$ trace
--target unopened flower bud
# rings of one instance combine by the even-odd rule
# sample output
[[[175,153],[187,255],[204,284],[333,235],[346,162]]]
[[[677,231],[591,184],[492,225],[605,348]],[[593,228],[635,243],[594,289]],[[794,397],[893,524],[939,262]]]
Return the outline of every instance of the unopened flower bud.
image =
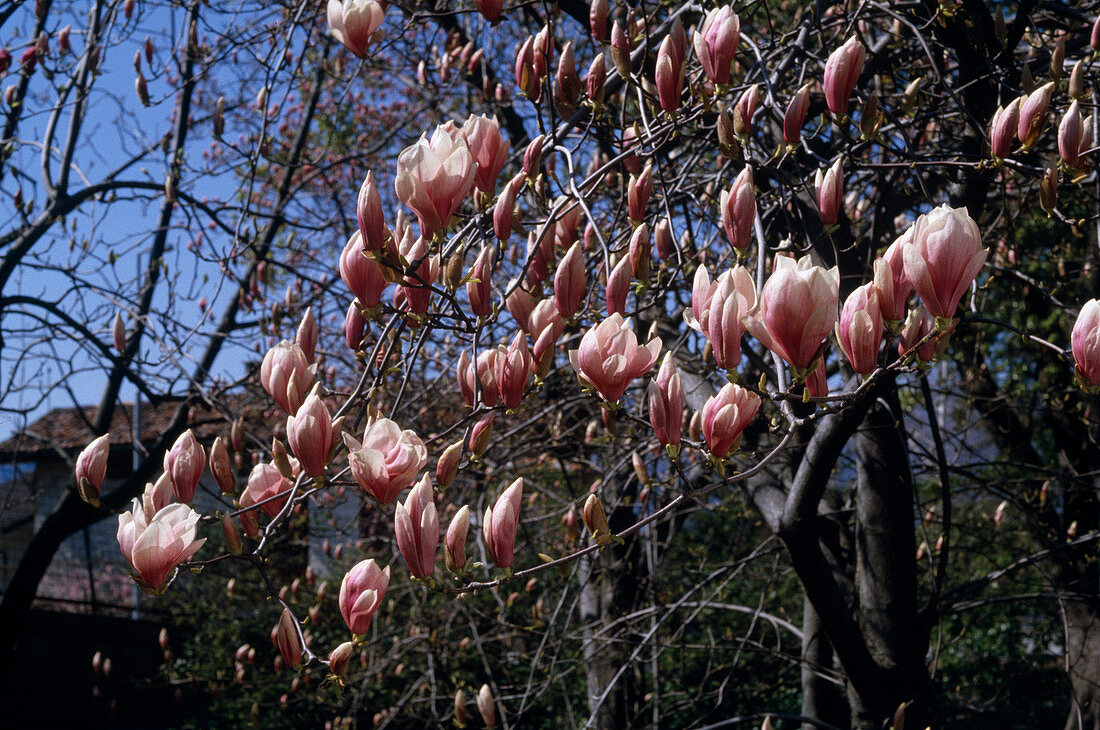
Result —
[[[601,547],[611,543],[611,534],[605,511],[599,498],[594,494],[590,494],[585,503],[582,510],[582,518],[585,525],[592,535],[595,542]]]
[[[355,647],[352,642],[348,641],[336,647],[329,655],[329,669],[330,673],[338,677],[344,676],[347,670],[348,664],[350,660],[355,653]]]
[[[1050,216],[1058,206],[1058,174],[1055,166],[1048,167],[1040,183],[1040,204],[1043,210]]]
[[[489,444],[492,432],[492,427],[495,416],[492,412],[479,420],[472,429],[469,439],[469,447],[474,457],[479,458],[483,455]]]
[[[231,516],[227,513],[222,516],[221,523],[223,534],[227,549],[234,554],[240,554],[242,551],[242,541],[236,525]]]
[[[632,48],[630,38],[616,19],[613,25],[611,36],[611,56],[620,76],[627,80],[631,77],[632,64],[630,56]]]

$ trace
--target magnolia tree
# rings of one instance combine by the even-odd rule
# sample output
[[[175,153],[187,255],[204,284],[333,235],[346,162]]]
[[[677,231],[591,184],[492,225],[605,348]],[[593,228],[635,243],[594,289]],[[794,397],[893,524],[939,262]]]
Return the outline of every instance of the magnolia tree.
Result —
[[[76,471],[70,509],[89,521],[133,501],[118,517],[118,543],[143,591],[164,594],[186,569],[218,575],[225,568],[270,600],[264,621],[299,696],[318,674],[347,689],[329,704],[334,723],[473,724],[473,703],[486,726],[721,727],[763,722],[818,727],[929,726],[970,701],[944,681],[957,616],[1009,603],[1014,627],[1058,616],[1068,728],[1100,723],[1097,392],[1100,387],[1100,286],[1091,99],[1100,29],[1073,8],[955,3],[708,6],[616,3],[455,7],[333,0],[281,9],[266,31],[280,49],[224,72],[197,36],[202,7],[192,4],[177,56],[205,55],[205,86],[253,71],[255,133],[215,150],[241,202],[185,201],[178,141],[161,203],[164,217],[185,203],[227,240],[220,288],[240,286],[216,331],[191,380],[194,397],[228,402],[234,387],[263,386],[266,413],[205,446],[187,428],[187,409],[128,484],[101,495],[109,443],[100,434],[120,391],[108,389]],[[339,502],[357,504],[350,538],[280,587],[278,539]],[[260,367],[212,393],[206,383],[222,342],[264,343]],[[116,317],[113,382],[145,383],[133,362],[141,336]],[[286,301],[255,323],[237,322],[238,307],[275,279],[290,284]],[[177,91],[176,134],[222,135],[228,101],[212,102],[208,126],[193,121]],[[78,201],[54,184],[38,227],[28,217],[8,240],[11,250]],[[220,490],[221,507],[201,509],[194,495],[207,465]],[[15,94],[23,94],[45,41],[26,46]],[[326,585],[301,586],[332,570],[338,605],[325,613]],[[1001,659],[993,642],[965,649],[981,663]],[[255,648],[239,647],[236,679],[245,682]],[[145,293],[158,277],[164,242],[152,251]],[[246,41],[234,15],[218,41]],[[271,111],[272,88],[299,106]],[[133,4],[102,7],[119,24]],[[239,484],[243,450],[259,455]],[[91,40],[77,78],[91,78]],[[311,244],[278,238],[295,226]],[[151,95],[138,67],[137,101]],[[44,142],[47,178],[57,142]],[[53,28],[42,10],[38,38]],[[4,307],[35,306],[5,295]],[[151,292],[138,320],[152,318]]]

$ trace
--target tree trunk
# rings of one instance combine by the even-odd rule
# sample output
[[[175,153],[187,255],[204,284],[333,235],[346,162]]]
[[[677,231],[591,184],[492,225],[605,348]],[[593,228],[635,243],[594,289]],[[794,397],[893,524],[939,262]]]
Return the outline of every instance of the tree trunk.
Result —
[[[843,694],[840,688],[824,674],[833,668],[834,654],[817,613],[808,599],[804,599],[801,681],[802,700],[801,715],[822,721],[838,727],[844,727],[848,722]],[[819,726],[808,722],[802,724],[802,730],[816,730]]]
[[[856,588],[860,629],[872,658],[879,669],[878,687],[873,696],[851,695],[853,727],[881,728],[902,703],[907,703],[906,726],[926,727],[926,698],[921,694],[930,682],[924,660],[927,643],[926,631],[918,619],[914,527],[913,491],[907,452],[898,420],[880,400],[866,416],[863,433],[856,438],[857,460],[856,538]]]
[[[1100,607],[1096,599],[1082,600],[1077,597],[1066,597],[1062,603],[1062,614],[1066,639],[1066,666],[1072,697],[1071,706],[1065,725],[1065,730],[1100,730]]]

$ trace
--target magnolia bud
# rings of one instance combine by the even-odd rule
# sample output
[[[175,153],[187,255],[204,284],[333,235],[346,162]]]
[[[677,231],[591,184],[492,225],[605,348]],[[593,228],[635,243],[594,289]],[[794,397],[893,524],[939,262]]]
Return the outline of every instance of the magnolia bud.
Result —
[[[810,84],[806,84],[798,90],[790,102],[786,110],[783,121],[783,137],[786,144],[791,145],[798,144],[801,138],[801,130],[804,125],[809,106],[809,100]]]
[[[436,481],[439,487],[447,487],[453,482],[462,453],[463,444],[461,440],[453,443],[445,449],[437,462],[436,471]]]
[[[338,677],[344,676],[347,670],[348,664],[351,658],[355,653],[355,647],[352,642],[348,641],[336,647],[331,653],[329,657],[329,669],[332,674]]]
[[[1040,185],[1040,204],[1044,211],[1049,215],[1053,213],[1057,206],[1058,202],[1058,176],[1056,167],[1052,166],[1047,168]]]
[[[274,438],[272,442],[272,462],[276,467],[279,472],[284,478],[293,480],[295,477],[286,449],[282,442],[278,438]]]
[[[135,87],[136,93],[141,104],[146,107],[150,106],[150,97],[146,80],[143,75],[139,72],[135,80]]]
[[[1066,50],[1064,37],[1061,37],[1057,40],[1055,48],[1051,55],[1050,64],[1050,77],[1054,80],[1060,80],[1064,74],[1064,67]]]
[[[487,684],[483,684],[478,693],[476,703],[486,727],[496,727],[495,701],[491,691]]]
[[[495,414],[491,412],[479,420],[474,426],[471,431],[469,439],[469,447],[474,457],[479,458],[483,455],[489,444]]]
[[[585,81],[585,88],[587,97],[597,109],[602,105],[604,98],[604,85],[606,81],[606,61],[605,54],[599,53],[595,57],[591,63]]]
[[[224,131],[224,114],[226,102],[224,96],[218,98],[212,118],[213,133],[215,137],[220,138]]]
[[[465,545],[469,528],[469,506],[463,505],[452,519],[444,538],[444,548],[445,564],[449,570],[456,573],[462,570],[466,565]]]
[[[113,345],[118,352],[124,352],[126,344],[126,329],[120,311],[116,311],[112,326]]]
[[[538,175],[541,169],[542,153],[542,149],[545,137],[540,135],[529,143],[525,150],[523,158],[523,170],[526,174],[528,178],[533,178]]]
[[[280,653],[286,665],[295,668],[301,664],[302,648],[293,617],[289,609],[284,609],[277,624],[272,633]]]
[[[582,510],[582,518],[585,525],[591,533],[595,542],[602,547],[610,543],[611,535],[605,512],[600,499],[594,494],[590,494],[585,503]]]
[[[605,43],[607,40],[607,21],[609,17],[610,11],[608,0],[594,0],[591,4],[589,18],[590,29],[594,40],[599,43]]]
[[[218,436],[215,440],[210,450],[209,461],[210,469],[219,487],[223,493],[234,494],[236,490],[236,481],[234,477],[228,451],[222,438]]]
[[[222,516],[221,523],[223,534],[227,549],[234,554],[240,554],[242,551],[242,543],[241,538],[235,523],[228,513]]]
[[[730,115],[723,105],[719,104],[716,128],[719,150],[723,156],[729,159],[738,159],[740,155],[740,147],[737,140],[736,121]]]
[[[627,80],[631,75],[632,65],[630,56],[631,52],[631,42],[629,37],[617,20],[613,24],[611,35],[611,56],[620,76]]]

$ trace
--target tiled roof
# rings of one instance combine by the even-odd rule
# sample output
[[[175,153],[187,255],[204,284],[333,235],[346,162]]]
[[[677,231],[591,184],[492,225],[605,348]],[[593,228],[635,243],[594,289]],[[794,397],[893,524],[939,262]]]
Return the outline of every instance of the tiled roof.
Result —
[[[22,458],[33,458],[55,453],[59,449],[72,452],[80,450],[99,434],[93,433],[90,425],[97,409],[93,406],[78,408],[56,408],[0,444],[0,457],[18,456]],[[141,441],[146,442],[154,440],[166,431],[180,402],[164,402],[156,407],[147,403],[142,404]],[[194,407],[191,418],[197,436],[202,441],[210,441],[228,428],[224,415],[204,407]],[[120,445],[132,441],[134,408],[132,403],[125,403],[114,412],[110,430],[112,444]]]

